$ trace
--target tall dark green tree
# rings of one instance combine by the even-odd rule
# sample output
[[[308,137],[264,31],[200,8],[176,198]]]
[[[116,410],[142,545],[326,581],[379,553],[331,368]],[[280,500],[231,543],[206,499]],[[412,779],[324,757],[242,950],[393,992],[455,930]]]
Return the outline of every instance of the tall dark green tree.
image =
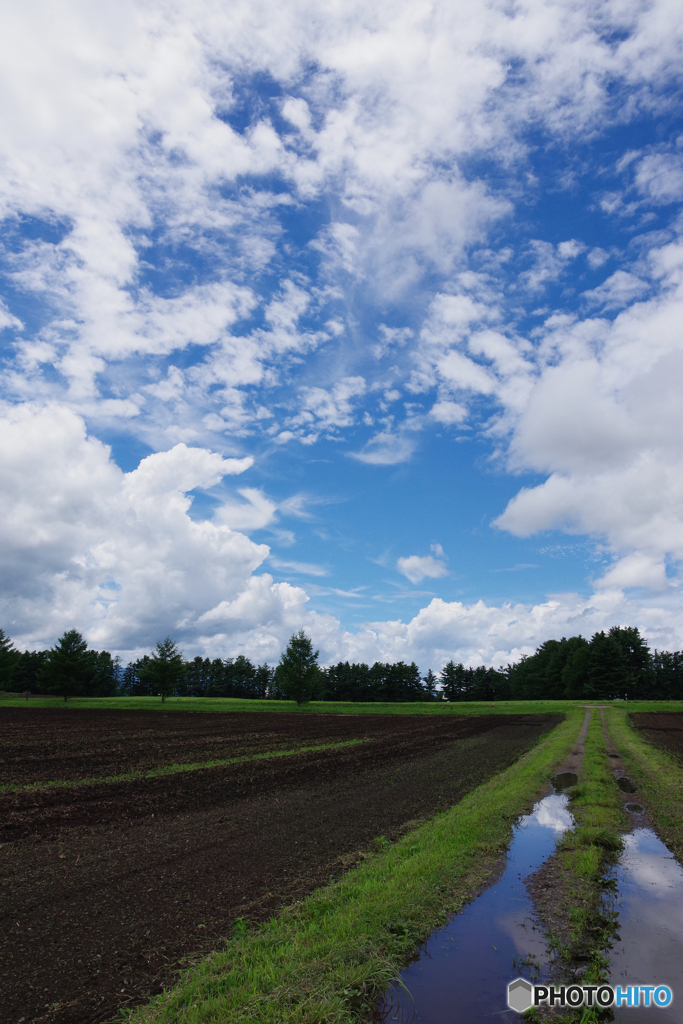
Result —
[[[65,703],[69,696],[75,696],[81,693],[91,682],[96,673],[96,665],[82,635],[77,630],[73,629],[64,633],[53,647],[49,650],[38,675],[38,684],[47,692],[64,697]]]
[[[273,671],[267,663],[263,663],[256,668],[255,679],[255,689],[256,697],[260,699],[265,699],[269,697],[272,684],[273,675]]]
[[[443,667],[440,676],[443,696],[450,702],[455,701],[463,701],[468,699],[468,685],[471,689],[471,680],[462,663],[455,664],[452,660]]]
[[[587,693],[584,694],[591,700],[606,700],[624,697],[628,684],[628,665],[623,650],[615,637],[600,630],[591,638]]]
[[[21,657],[20,653],[15,649],[10,638],[0,628],[0,691],[10,691],[18,664]]]
[[[646,642],[636,627],[620,627],[614,626],[609,631],[608,636],[619,646],[621,653],[621,658],[626,670],[623,692],[619,695],[627,699],[646,699],[653,696],[654,680],[653,660]]]
[[[437,679],[430,667],[427,673],[423,678],[424,688],[424,699],[431,701],[439,699],[439,695],[436,688],[437,684]]]
[[[83,696],[102,697],[114,696],[118,690],[119,677],[121,673],[119,658],[112,658],[108,651],[100,651],[88,650],[88,654],[92,668],[92,676],[86,681],[83,692]]]
[[[168,695],[175,693],[185,682],[187,669],[181,653],[169,636],[158,642],[147,664],[141,672],[142,681],[150,686],[152,692],[162,695],[162,704]]]
[[[571,647],[568,657],[562,672],[563,696],[568,699],[590,699],[590,692],[589,671],[591,659],[591,647],[589,642],[582,637],[571,637],[567,642]]]
[[[276,669],[275,678],[278,686],[290,700],[294,700],[300,705],[309,701],[314,697],[321,681],[321,671],[318,665],[319,651],[313,651],[312,642],[303,629],[291,637],[286,650],[282,656]]]

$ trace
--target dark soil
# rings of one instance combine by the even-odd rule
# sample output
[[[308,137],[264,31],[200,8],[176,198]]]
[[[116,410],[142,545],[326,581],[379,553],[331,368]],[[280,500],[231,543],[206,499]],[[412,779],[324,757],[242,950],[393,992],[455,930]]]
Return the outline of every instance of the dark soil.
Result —
[[[646,739],[673,754],[679,761],[683,763],[683,712],[646,712],[630,714],[630,718],[633,724]]]
[[[52,708],[0,708],[3,741],[0,753],[0,782],[4,785],[113,776],[136,769],[144,770],[172,764],[225,759],[264,751],[287,749],[360,737],[380,737],[402,731],[394,716],[309,714],[217,712],[197,713],[146,711],[57,710]],[[455,735],[466,735],[470,733],[464,716],[458,716]]]
[[[341,873],[372,848],[375,836],[391,839],[459,800],[465,793],[518,758],[561,718],[557,715],[532,715],[432,718],[405,716],[260,715],[168,713],[29,710],[12,708],[0,712],[3,738],[11,727],[12,781],[102,775],[134,767],[198,760],[198,749],[223,758],[249,741],[252,752],[366,735],[371,741],[357,746],[200,770],[148,780],[0,794],[0,960],[0,1020],[88,1024],[112,1018],[119,1007],[134,1005],[172,983],[180,967],[222,945],[239,917],[257,923]],[[20,762],[18,751],[35,766],[31,777]]]

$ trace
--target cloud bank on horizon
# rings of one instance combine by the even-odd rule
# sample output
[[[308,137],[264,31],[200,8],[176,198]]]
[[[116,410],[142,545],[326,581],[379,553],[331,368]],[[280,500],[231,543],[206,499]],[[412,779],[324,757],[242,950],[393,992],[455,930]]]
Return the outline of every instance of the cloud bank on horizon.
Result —
[[[1,15],[0,336],[3,359],[0,444],[1,624],[20,646],[43,646],[74,625],[96,646],[135,655],[169,632],[188,654],[247,655],[272,662],[293,630],[307,628],[325,659],[415,659],[426,669],[451,659],[499,664],[529,652],[546,638],[637,624],[655,647],[683,647],[680,567],[683,549],[683,119],[680,114],[683,23],[672,0],[479,2],[459,11],[446,2],[310,3],[127,2],[99,5],[34,0]]]

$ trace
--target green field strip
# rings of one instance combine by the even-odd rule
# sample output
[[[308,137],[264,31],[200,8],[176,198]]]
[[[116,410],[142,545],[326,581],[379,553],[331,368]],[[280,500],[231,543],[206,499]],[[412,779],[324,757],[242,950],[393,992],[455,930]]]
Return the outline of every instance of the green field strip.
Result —
[[[513,824],[547,788],[549,777],[573,748],[586,712],[578,707],[513,765],[471,792],[452,808],[434,818],[391,846],[377,842],[379,849],[336,882],[312,894],[254,931],[243,931],[242,922],[228,945],[182,975],[180,983],[133,1012],[121,1011],[121,1019],[130,1019],[138,1024],[345,1024],[367,1018],[375,1001],[409,960],[417,945],[463,906],[493,873],[510,840]]]
[[[370,742],[369,738],[356,738],[350,740],[310,745],[291,749],[271,751],[229,758],[186,763],[175,763],[150,769],[134,769],[127,772],[109,776],[94,776],[76,780],[53,780],[23,784],[19,783],[0,786],[0,793],[38,791],[55,788],[74,788],[93,785],[126,782],[140,780],[151,779],[204,769],[249,763],[255,761],[291,756],[299,754],[340,749]]]
[[[646,806],[648,817],[660,837],[681,864],[683,864],[683,767],[670,752],[654,744],[643,736],[631,725],[627,712],[621,709],[613,709],[606,712],[607,726],[612,740],[638,790],[637,801],[641,796]],[[628,711],[682,711],[681,706],[661,706],[660,702],[642,703],[629,702]]]
[[[610,978],[609,945],[617,929],[617,914],[613,908],[611,891],[605,884],[622,848],[621,833],[628,824],[609,758],[599,710],[592,710],[577,786],[570,790],[570,805],[576,824],[558,840],[556,859],[561,886],[562,918],[571,925],[568,933],[563,935],[549,932],[547,939],[563,983],[574,981],[576,965],[581,964],[581,984],[607,984]],[[583,1008],[568,1011],[555,1018],[558,1024],[598,1024],[605,1019],[601,1010]]]
[[[550,700],[462,702],[348,702],[314,701],[299,706],[293,701],[216,697],[169,697],[162,703],[159,697],[145,697],[71,698],[66,702],[60,698],[33,698],[27,701],[19,695],[9,695],[0,693],[0,707],[22,707],[37,710],[47,708],[53,710],[142,710],[162,712],[267,712],[309,714],[471,715],[524,713],[533,714],[558,712],[567,713],[576,707],[582,707],[588,701],[562,700]],[[677,710],[683,709],[683,703],[678,703]]]

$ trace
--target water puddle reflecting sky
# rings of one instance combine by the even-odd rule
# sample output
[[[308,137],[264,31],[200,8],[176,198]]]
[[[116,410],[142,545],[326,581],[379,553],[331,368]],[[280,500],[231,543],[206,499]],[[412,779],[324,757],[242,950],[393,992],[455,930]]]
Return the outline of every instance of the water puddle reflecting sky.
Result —
[[[672,988],[675,997],[669,1008],[624,1007],[614,1012],[616,1020],[625,1024],[679,1024],[683,1019],[683,869],[673,857],[667,848],[650,829],[639,828],[624,837],[625,847],[615,872],[619,891],[618,905],[620,941],[613,944],[611,985],[666,984]]]
[[[574,825],[565,794],[554,793],[536,804],[532,813],[522,818],[515,827],[503,875],[495,884],[465,908],[447,925],[429,938],[418,960],[402,972],[401,979],[412,998],[397,986],[387,991],[380,1020],[417,1024],[470,1024],[500,1017],[503,1012],[506,1020],[520,1019],[507,1008],[507,985],[517,974],[531,979],[530,969],[519,962],[530,956],[541,962],[540,978],[549,977],[546,946],[543,933],[531,923],[532,908],[523,880],[535,871],[554,852],[557,836]]]

